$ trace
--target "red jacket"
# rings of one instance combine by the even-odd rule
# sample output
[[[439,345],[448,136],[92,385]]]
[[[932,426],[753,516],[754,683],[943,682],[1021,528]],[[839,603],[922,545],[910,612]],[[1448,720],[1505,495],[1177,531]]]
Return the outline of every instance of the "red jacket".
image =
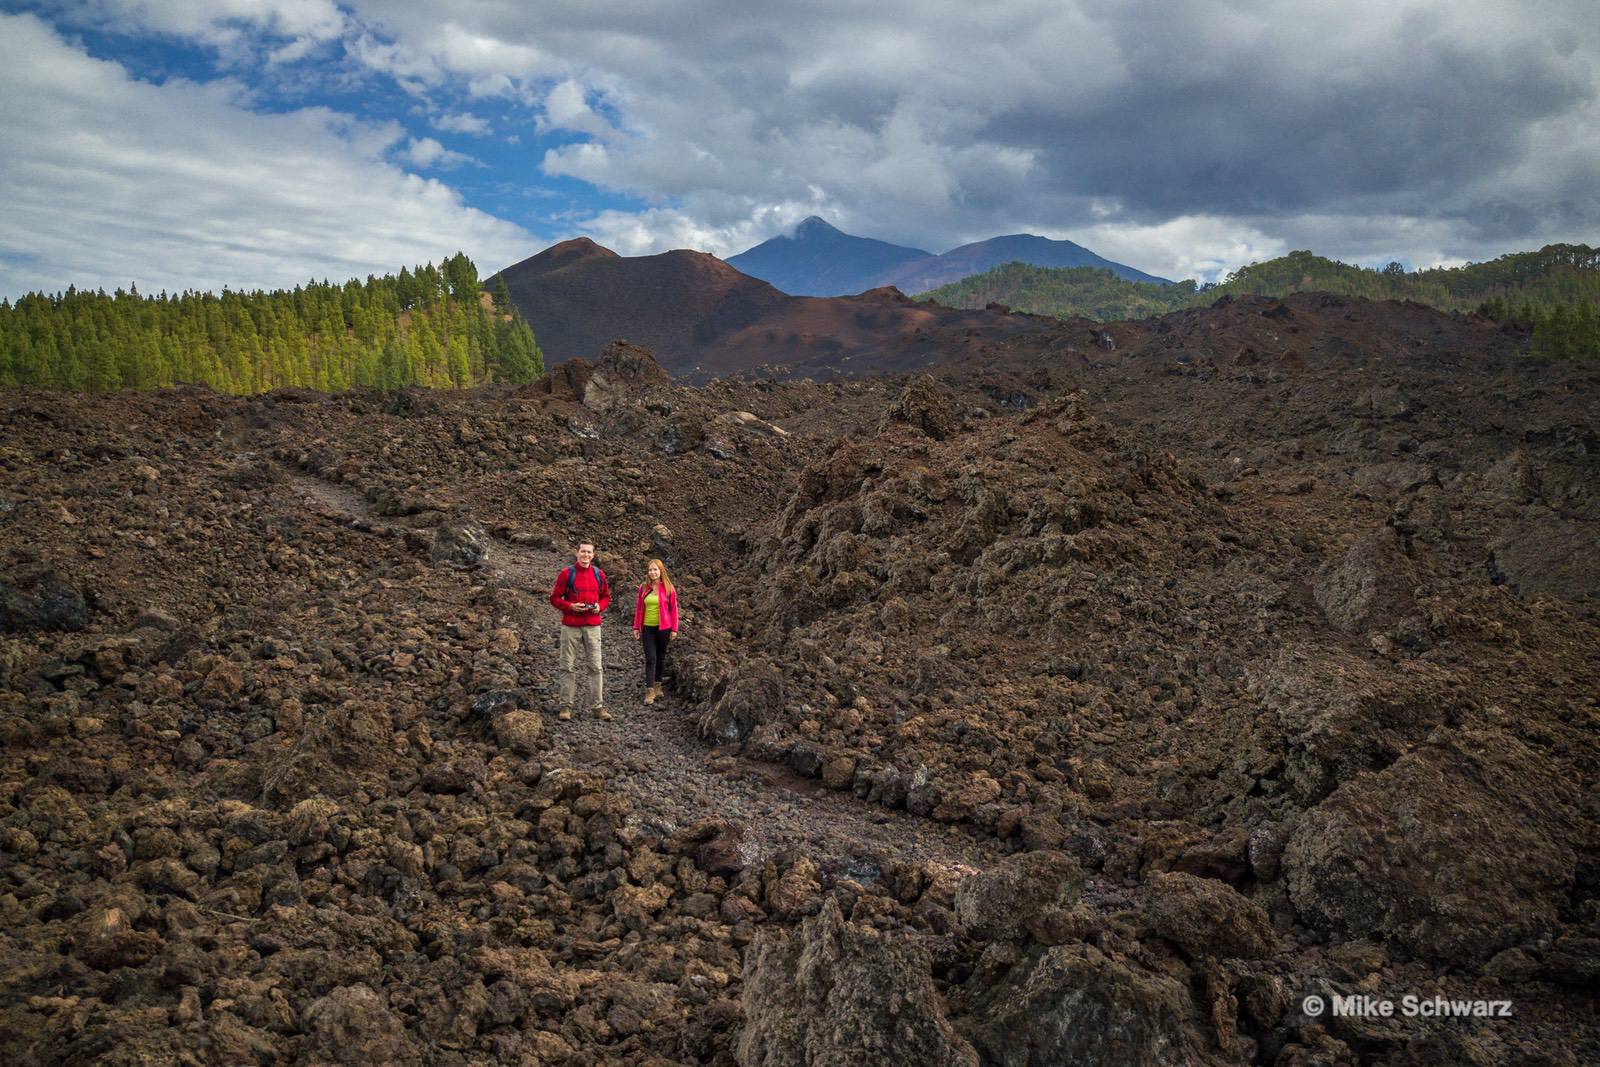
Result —
[[[675,587],[660,598],[659,609],[661,630],[674,632],[678,630],[678,615]],[[640,630],[643,625],[645,610],[645,599],[649,586],[648,582],[640,585],[636,599],[636,608],[633,623],[634,630]]]
[[[574,593],[570,600],[566,596],[568,569],[577,565],[572,564],[558,572],[550,599],[551,605],[562,611],[562,626],[600,626],[603,621],[602,614],[610,604],[609,582],[602,597],[594,566],[578,567],[573,578]],[[572,606],[579,603],[597,603],[598,611],[578,613],[572,610]]]

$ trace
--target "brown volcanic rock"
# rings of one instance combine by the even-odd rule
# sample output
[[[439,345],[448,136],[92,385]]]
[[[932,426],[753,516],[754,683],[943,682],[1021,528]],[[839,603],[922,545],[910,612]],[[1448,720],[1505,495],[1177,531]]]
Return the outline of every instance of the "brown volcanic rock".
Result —
[[[1295,1007],[1333,968],[1399,991],[1439,977],[1445,995],[1515,998],[1519,1026],[1465,1031],[1500,1059],[1593,1060],[1597,762],[1593,610],[1556,583],[1542,596],[1493,548],[1508,531],[1559,552],[1539,523],[1546,509],[1578,535],[1595,528],[1594,367],[1538,364],[1493,327],[1411,306],[1300,299],[1231,303],[1154,324],[1062,324],[1003,343],[930,332],[937,387],[888,419],[908,380],[626,382],[604,412],[583,403],[595,364],[562,365],[541,388],[224,396],[197,389],[91,397],[0,392],[0,571],[47,568],[84,592],[85,632],[27,629],[0,637],[0,1048],[19,1062],[327,1060],[340,1034],[369,1030],[403,1061],[729,1064],[746,1020],[740,951],[835,902],[853,927],[926,949],[938,1011],[997,1063],[1101,1058],[1205,1063],[1204,1037],[1233,1062],[1425,1062],[1437,1029],[1315,1028]],[[553,718],[551,580],[575,535],[596,536],[619,593],[606,638],[613,723]],[[1015,847],[1070,855],[1083,886],[1071,908],[1045,905],[1017,937],[972,939],[956,920],[962,872],[1003,875]],[[1332,629],[1312,594],[1321,566],[1382,525],[1405,537],[1413,607],[1355,634]],[[685,606],[667,699],[642,705],[625,601],[643,561],[666,558]],[[481,522],[494,547],[473,572],[429,564],[433,529],[466,514]],[[124,917],[97,946],[88,931],[114,908]],[[890,317],[924,310],[883,295]]]
[[[313,1058],[323,1062],[353,1065],[403,1065],[421,1063],[421,1055],[407,1039],[400,1019],[384,1004],[381,996],[363,983],[335,988],[307,1008],[306,1021],[312,1032]]]
[[[862,1067],[893,1062],[925,1064],[931,1067],[976,1067],[978,1057],[945,1019],[931,980],[928,955],[905,939],[895,939],[845,921],[831,898],[818,915],[803,921],[794,935],[765,930],[751,945],[746,957],[745,1028],[738,1047],[741,1067]]]
[[[669,383],[672,377],[661,367],[654,354],[648,348],[623,341],[614,341],[603,350],[596,370],[619,384],[633,388]]]
[[[1082,889],[1083,874],[1078,864],[1061,852],[1035,851],[1009,858],[991,870],[974,875],[962,881],[954,893],[954,909],[957,920],[971,936],[986,939],[1004,939],[1020,936],[1045,910],[1063,908],[1075,903]]]
[[[987,1062],[1024,1065],[1074,1064],[1086,1067],[1121,1067],[1126,1064],[1179,1064],[1213,1067],[1229,1062],[1213,1050],[1204,1020],[1184,983],[1168,974],[1151,973],[1085,943],[1033,950],[972,1002],[960,1028]]]
[[[1049,328],[1055,321],[993,310],[964,310],[913,301],[891,286],[853,296],[832,298],[808,297],[792,298],[740,328],[712,336],[695,358],[694,369],[700,373],[731,374],[754,367],[774,367],[794,374],[827,372],[850,375],[905,371],[924,366],[962,351],[973,357],[1015,337]]]
[[[1153,932],[1177,945],[1192,958],[1208,955],[1254,959],[1269,955],[1276,948],[1276,939],[1267,916],[1260,906],[1220,881],[1176,872],[1156,874],[1147,887],[1144,913]]]
[[[599,362],[577,391],[581,397],[583,405],[591,411],[602,415],[613,410],[628,397],[652,386],[659,386],[670,382],[671,377],[659,364],[650,349],[624,341],[612,341],[602,353]]]
[[[1550,933],[1575,876],[1575,797],[1542,755],[1510,736],[1492,731],[1466,731],[1416,750],[1379,774],[1363,774],[1343,785],[1301,820],[1282,857],[1294,906],[1315,925],[1350,935],[1385,937],[1424,957],[1458,964],[1485,960],[1497,951]]]
[[[1330,562],[1318,575],[1314,590],[1314,596],[1332,627],[1345,632],[1358,632],[1375,626],[1393,623],[1413,607],[1414,572],[1403,550],[1401,540],[1392,526],[1382,526],[1363,536],[1339,560]]]

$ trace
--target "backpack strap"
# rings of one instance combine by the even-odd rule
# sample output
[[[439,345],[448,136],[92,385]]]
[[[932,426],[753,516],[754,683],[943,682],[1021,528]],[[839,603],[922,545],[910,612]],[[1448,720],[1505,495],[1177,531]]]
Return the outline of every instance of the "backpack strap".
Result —
[[[574,564],[564,569],[566,597],[570,600],[575,594],[575,579],[576,565]],[[597,597],[604,598],[607,594],[608,583],[603,571],[596,565],[591,565],[597,577]]]

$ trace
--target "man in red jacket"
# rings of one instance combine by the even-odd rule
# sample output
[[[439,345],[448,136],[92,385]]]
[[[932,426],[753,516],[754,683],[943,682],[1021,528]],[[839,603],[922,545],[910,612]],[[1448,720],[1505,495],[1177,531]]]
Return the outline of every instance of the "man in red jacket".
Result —
[[[595,551],[593,543],[586,540],[577,545],[574,565],[561,569],[551,595],[551,604],[563,613],[559,645],[559,664],[562,675],[560,720],[570,720],[576,703],[577,662],[581,649],[592,681],[592,711],[598,719],[608,721],[612,718],[603,703],[602,623],[604,611],[610,604],[610,589],[604,573],[593,562]]]

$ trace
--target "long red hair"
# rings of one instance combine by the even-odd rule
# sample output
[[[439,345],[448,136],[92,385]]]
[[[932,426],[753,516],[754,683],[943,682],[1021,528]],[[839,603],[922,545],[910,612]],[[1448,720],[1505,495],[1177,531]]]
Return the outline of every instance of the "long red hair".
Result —
[[[660,583],[663,590],[669,593],[675,593],[675,588],[668,575],[667,569],[663,561],[659,559],[653,559],[647,563],[645,585],[648,589],[650,582],[648,576],[649,566],[658,567],[661,575]]]

